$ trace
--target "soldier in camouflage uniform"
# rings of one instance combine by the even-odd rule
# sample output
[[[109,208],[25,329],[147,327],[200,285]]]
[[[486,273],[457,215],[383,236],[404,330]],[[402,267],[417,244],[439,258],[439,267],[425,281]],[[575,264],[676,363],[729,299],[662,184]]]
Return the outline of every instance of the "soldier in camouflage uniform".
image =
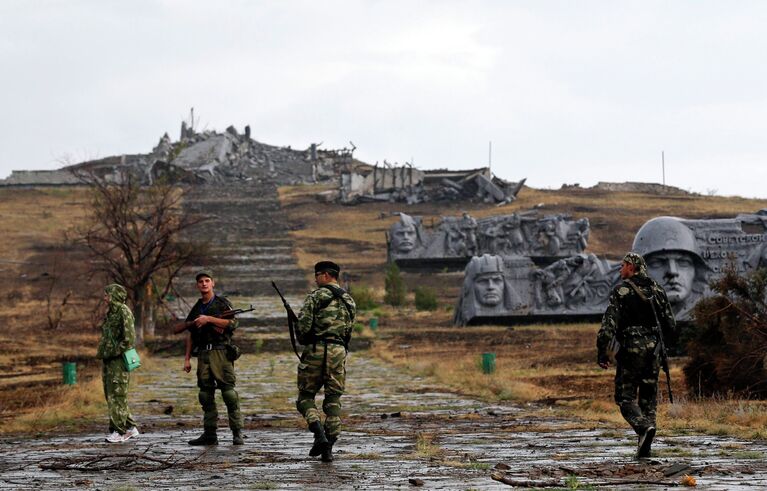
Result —
[[[637,457],[649,457],[651,445],[656,431],[657,390],[660,365],[660,334],[664,335],[666,339],[675,339],[676,323],[666,293],[660,285],[648,276],[644,259],[636,253],[628,253],[623,260],[620,272],[621,281],[611,292],[607,309],[603,317],[602,325],[597,337],[598,363],[604,370],[609,367],[609,349],[616,341],[619,346],[616,357],[615,400],[623,416],[639,437]]]
[[[193,354],[197,356],[197,384],[199,389],[198,398],[204,413],[203,419],[204,431],[201,436],[188,442],[191,445],[218,445],[217,428],[218,413],[215,400],[215,389],[220,389],[228,414],[229,425],[233,435],[233,445],[244,445],[242,433],[243,423],[238,394],[235,388],[236,379],[232,340],[233,334],[238,325],[238,320],[221,318],[222,313],[232,309],[232,305],[225,297],[216,295],[213,290],[215,283],[210,271],[204,270],[196,274],[196,285],[202,296],[194,305],[185,321],[177,324],[174,331],[178,333],[188,330],[184,368],[186,372],[191,372],[191,358]]]
[[[103,388],[109,411],[109,428],[110,434],[106,440],[111,443],[120,443],[138,435],[138,430],[128,407],[127,397],[129,385],[130,375],[125,366],[122,354],[135,346],[134,316],[126,304],[127,292],[125,288],[117,284],[106,285],[104,298],[108,305],[108,310],[104,321],[101,327],[102,332],[97,351],[97,357],[103,360],[102,378]]]
[[[333,460],[332,448],[340,433],[341,423],[340,417],[341,407],[340,398],[344,392],[346,375],[345,366],[346,356],[356,310],[356,306],[353,298],[338,285],[340,266],[329,261],[320,261],[315,266],[315,280],[318,288],[308,295],[299,315],[298,332],[299,342],[305,346],[297,371],[298,398],[295,405],[307,422],[310,431],[314,432],[314,441],[309,456],[321,455],[322,460],[328,462]],[[325,395],[322,408],[326,416],[323,427],[318,409],[315,404],[315,395],[324,386]]]

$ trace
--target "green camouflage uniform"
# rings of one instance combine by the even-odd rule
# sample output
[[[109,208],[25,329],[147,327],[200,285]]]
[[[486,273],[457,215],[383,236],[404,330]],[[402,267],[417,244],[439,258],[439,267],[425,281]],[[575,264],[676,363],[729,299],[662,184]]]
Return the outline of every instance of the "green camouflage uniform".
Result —
[[[621,345],[616,357],[615,401],[619,406],[623,416],[639,436],[650,426],[655,426],[657,399],[657,390],[660,362],[659,338],[655,315],[651,305],[640,297],[631,285],[632,282],[647,299],[655,298],[655,311],[663,329],[664,341],[675,339],[676,329],[675,321],[665,290],[647,275],[644,259],[634,253],[629,253],[624,260],[635,265],[635,274],[627,280],[622,280],[612,291],[597,339],[598,363],[608,362],[608,346],[613,338]]]
[[[204,431],[208,434],[215,434],[217,430],[218,413],[215,400],[215,388],[221,389],[222,398],[227,407],[229,426],[234,434],[243,429],[243,419],[241,414],[238,394],[235,389],[236,377],[233,362],[227,358],[226,346],[231,344],[233,333],[239,322],[233,318],[221,335],[216,331],[214,325],[209,323],[200,328],[192,326],[188,328],[192,336],[193,352],[197,357],[197,384],[199,389],[198,398],[204,413],[203,419]],[[186,319],[187,323],[202,315],[219,317],[222,312],[233,309],[230,303],[225,297],[216,296],[206,305],[199,298]]]
[[[125,302],[127,298],[127,292],[121,285],[111,284],[104,288],[110,298],[108,311],[101,327],[102,331],[97,353],[97,357],[103,360],[102,378],[103,388],[109,411],[109,432],[117,432],[123,435],[129,428],[137,426],[129,410],[127,399],[130,375],[125,367],[122,354],[129,349],[135,347],[135,340],[134,317]]]
[[[345,389],[345,376],[346,346],[351,335],[353,317],[356,313],[356,305],[351,296],[344,291],[342,295],[349,309],[326,287],[321,287],[308,294],[299,316],[298,331],[299,342],[305,345],[297,371],[298,398],[295,406],[309,424],[321,421],[319,412],[315,404],[316,393],[324,386],[325,396],[322,407],[326,417],[323,429],[328,438],[337,438],[341,429],[341,406],[340,399]],[[331,284],[342,291],[337,284]]]

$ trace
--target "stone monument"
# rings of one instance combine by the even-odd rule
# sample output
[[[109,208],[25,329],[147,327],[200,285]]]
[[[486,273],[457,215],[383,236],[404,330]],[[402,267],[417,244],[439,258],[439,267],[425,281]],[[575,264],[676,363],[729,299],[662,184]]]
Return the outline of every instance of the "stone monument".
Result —
[[[486,254],[506,256],[515,255],[532,257],[536,264],[547,265],[559,259],[582,253],[587,248],[590,231],[589,219],[572,220],[569,215],[551,215],[538,218],[528,213],[494,216],[477,220],[466,212],[460,217],[442,217],[438,226],[428,233],[421,224],[421,219],[400,213],[400,220],[391,227],[388,236],[388,258],[404,269],[462,269],[472,257]],[[416,230],[420,247],[403,248],[396,237],[403,229]]]

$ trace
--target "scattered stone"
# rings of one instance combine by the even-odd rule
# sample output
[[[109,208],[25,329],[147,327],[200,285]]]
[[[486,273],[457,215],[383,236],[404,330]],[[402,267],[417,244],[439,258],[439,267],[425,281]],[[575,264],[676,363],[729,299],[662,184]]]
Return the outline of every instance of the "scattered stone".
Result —
[[[494,467],[494,469],[501,470],[510,470],[511,468],[512,467],[507,464],[503,463],[497,463]]]
[[[663,470],[664,477],[673,478],[678,477],[688,472],[692,469],[690,465],[683,463],[677,463],[670,466]]]
[[[163,409],[163,413],[166,415],[170,415],[172,414],[174,410],[174,406],[172,405],[168,405]]]
[[[409,478],[408,481],[411,485],[418,487],[422,486],[426,483],[422,480],[417,478]]]

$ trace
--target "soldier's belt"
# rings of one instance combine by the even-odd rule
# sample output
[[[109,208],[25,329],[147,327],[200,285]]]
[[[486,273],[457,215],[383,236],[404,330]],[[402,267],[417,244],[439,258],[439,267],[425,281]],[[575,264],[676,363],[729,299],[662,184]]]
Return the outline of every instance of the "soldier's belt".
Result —
[[[222,350],[226,350],[226,345],[214,344],[206,344],[208,345],[204,345],[199,348],[202,351]]]

